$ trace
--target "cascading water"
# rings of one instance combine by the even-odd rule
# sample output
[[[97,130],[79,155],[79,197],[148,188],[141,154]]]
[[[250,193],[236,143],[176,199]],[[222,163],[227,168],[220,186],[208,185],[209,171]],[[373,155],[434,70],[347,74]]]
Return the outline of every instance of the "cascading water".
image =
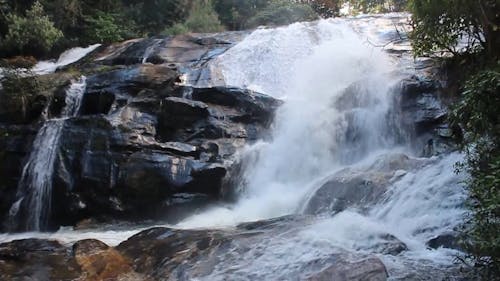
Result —
[[[76,47],[68,50],[61,54],[57,61],[41,61],[36,64],[31,70],[33,73],[41,75],[55,72],[59,66],[60,67],[65,66],[76,62],[83,58],[96,49],[102,45],[100,44],[95,44],[89,46],[85,48],[80,47]]]
[[[74,82],[67,91],[65,101],[66,104],[61,113],[61,118],[48,120],[39,131],[34,141],[32,150],[25,166],[23,170],[17,193],[18,200],[12,206],[9,213],[11,228],[16,229],[21,220],[24,222],[23,230],[30,230],[37,231],[46,230],[50,215],[52,191],[52,180],[59,142],[62,130],[67,119],[78,115],[81,102],[86,86],[86,78],[82,77],[79,81]],[[21,208],[28,211],[23,214],[24,218],[19,218]]]
[[[233,226],[240,223],[291,215],[298,220],[279,220],[268,229],[253,231],[260,233],[257,239],[237,237],[229,249],[218,251],[206,275],[195,280],[302,280],[308,276],[304,268],[313,267],[338,256],[355,259],[376,255],[388,268],[390,280],[427,280],[444,279],[453,267],[456,250],[441,248],[430,250],[426,243],[432,238],[452,232],[461,223],[465,210],[462,204],[466,195],[460,184],[465,175],[455,175],[453,165],[462,159],[462,155],[455,153],[429,158],[416,158],[401,137],[395,119],[393,102],[400,80],[414,73],[415,66],[411,60],[392,57],[381,50],[396,34],[392,20],[403,22],[407,15],[385,16],[339,20],[324,20],[313,23],[299,23],[275,29],[259,29],[211,63],[213,70],[221,73],[227,85],[253,89],[284,100],[284,104],[277,113],[271,140],[254,144],[242,152],[245,170],[242,179],[240,199],[232,205],[213,207],[184,220],[174,227],[185,228],[200,228]],[[33,202],[25,194],[39,200],[50,185],[41,184],[51,173],[60,132],[65,120],[51,120],[41,129],[23,176],[25,187],[11,210],[14,215],[25,202]],[[324,184],[333,179],[348,180],[362,175],[379,184],[385,189],[381,197],[334,213],[316,213],[308,211],[316,204],[314,200]],[[35,234],[39,237],[70,242],[85,238],[98,238],[113,246],[138,231],[108,232],[81,232],[66,229],[54,234]],[[65,108],[68,115],[77,113],[78,103],[67,100],[67,104],[74,104],[77,109]],[[44,229],[30,226],[31,230]],[[34,211],[38,207],[26,206]],[[46,215],[37,215],[38,220]],[[238,228],[237,233],[246,231]]]
[[[228,85],[244,87],[248,86],[271,95],[284,98],[286,102],[277,113],[272,142],[253,146],[248,153],[257,153],[257,161],[251,164],[244,176],[245,192],[237,205],[228,208],[218,208],[185,221],[183,226],[222,225],[268,218],[295,213],[299,203],[314,185],[316,181],[339,168],[379,149],[394,146],[395,142],[389,132],[388,114],[392,99],[393,85],[399,80],[389,74],[395,69],[385,55],[364,45],[362,39],[346,25],[333,21],[321,21],[314,24],[295,24],[288,27],[269,30],[258,30],[221,57],[217,67],[222,67]]]
[[[239,200],[234,205],[214,207],[181,222],[177,227],[186,228],[231,226],[246,221],[254,221],[292,214],[300,214],[311,198],[328,177],[346,169],[354,175],[368,171],[376,178],[382,177],[381,162],[395,153],[413,154],[400,140],[391,115],[393,96],[398,91],[396,85],[412,67],[401,60],[395,60],[367,41],[361,31],[365,26],[355,21],[332,20],[309,24],[295,24],[282,28],[257,30],[214,62],[214,68],[221,68],[227,85],[250,88],[285,100],[275,119],[272,142],[252,145],[243,154],[248,159],[242,181],[243,185]],[[388,185],[382,199],[367,203],[361,210],[354,207],[332,216],[318,216],[310,223],[303,224],[277,236],[253,245],[253,249],[267,249],[263,252],[251,251],[225,259],[206,280],[221,280],[225,278],[284,279],[301,275],[299,264],[310,263],[321,257],[327,257],[341,248],[353,252],[378,255],[387,266],[393,279],[404,279],[415,272],[425,280],[432,279],[440,267],[452,266],[456,251],[448,249],[430,250],[425,243],[434,237],[451,232],[463,221],[465,193],[460,184],[464,177],[455,175],[453,165],[463,158],[460,154],[454,153],[440,158],[423,159],[404,155],[405,160],[419,162],[419,168],[408,167],[390,170],[387,177]],[[381,244],[388,243],[389,236],[405,244],[408,250],[396,256],[380,251]],[[378,34],[388,35],[382,31],[377,29]]]
[[[155,50],[163,41],[162,39],[153,39],[154,41],[151,45],[146,48],[142,58],[141,63],[147,63],[147,61],[151,55],[152,55]]]

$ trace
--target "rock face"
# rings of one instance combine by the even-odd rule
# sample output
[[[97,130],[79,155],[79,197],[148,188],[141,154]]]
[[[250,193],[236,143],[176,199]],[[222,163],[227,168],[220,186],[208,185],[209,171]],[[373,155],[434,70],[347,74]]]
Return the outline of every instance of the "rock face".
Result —
[[[450,128],[447,122],[448,110],[448,106],[451,102],[444,92],[439,82],[415,76],[401,81],[400,88],[401,94],[397,96],[399,106],[400,126],[407,128],[411,128],[413,130],[405,130],[411,133],[406,138],[413,147],[420,152],[421,156],[428,157],[438,154],[444,153],[454,149],[454,143],[452,139],[453,134],[458,132],[459,129]]]
[[[84,240],[76,242],[72,247],[66,247],[54,241],[38,240],[20,240],[0,245],[0,277],[4,280],[167,280],[261,280],[260,272],[245,272],[248,262],[257,260],[266,252],[265,244],[275,236],[285,234],[290,228],[289,222],[300,221],[296,218],[286,218],[282,220],[276,219],[269,222],[248,223],[233,230],[178,230],[158,227],[146,230],[130,238],[116,247],[111,247],[97,240]],[[387,280],[386,268],[377,257],[349,253],[337,248],[327,257],[317,257],[309,261],[295,263],[284,272],[274,271],[269,280],[333,280],[337,281],[376,280]],[[241,259],[249,261],[241,263]]]
[[[222,186],[230,179],[232,168],[238,161],[234,154],[247,143],[256,141],[266,135],[276,110],[282,103],[268,96],[242,89],[218,87],[194,87],[181,85],[181,76],[198,75],[208,60],[222,53],[232,45],[231,38],[243,35],[237,32],[231,36],[222,34],[206,37],[183,36],[176,38],[133,40],[104,49],[76,66],[86,74],[86,85],[78,115],[65,119],[56,147],[51,147],[56,155],[53,174],[49,229],[56,229],[62,225],[75,225],[78,221],[91,218],[97,220],[122,219],[168,219],[175,222],[187,209],[184,205],[199,206],[224,197]],[[66,93],[74,76],[61,72],[48,75],[58,86],[47,89],[26,102],[29,114],[15,119],[4,107],[0,108],[0,143],[4,148],[0,154],[0,175],[5,175],[0,184],[0,216],[7,217],[10,206],[20,198],[16,190],[36,132],[46,118],[59,118],[65,105]],[[20,215],[29,212],[28,200],[20,200]],[[28,226],[21,224],[8,226],[10,230],[25,230]],[[39,76],[40,80],[48,80],[47,76]]]

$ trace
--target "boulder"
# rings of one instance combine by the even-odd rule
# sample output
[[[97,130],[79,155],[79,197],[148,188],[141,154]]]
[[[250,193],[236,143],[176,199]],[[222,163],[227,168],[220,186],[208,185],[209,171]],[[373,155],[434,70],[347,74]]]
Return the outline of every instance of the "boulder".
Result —
[[[0,278],[3,280],[35,280],[39,281],[62,280],[80,280],[84,281],[103,280],[153,280],[134,271],[132,266],[132,262],[123,256],[116,250],[97,240],[82,240],[74,244],[72,248],[68,248],[55,241],[34,239],[28,239],[24,240],[18,240],[0,245]]]
[[[5,280],[38,280],[42,281],[57,280],[77,280],[81,275],[81,268],[66,247],[55,241],[32,239],[25,240],[19,240],[0,245],[0,279]]]
[[[357,261],[353,261],[339,260],[325,269],[318,273],[314,274],[306,279],[308,281],[358,281],[356,280],[384,281],[388,279],[388,274],[384,265],[378,258],[368,258]]]
[[[433,249],[437,249],[441,247],[445,248],[454,249],[461,251],[465,249],[460,245],[458,235],[455,233],[444,233],[446,234],[439,235],[429,240],[426,244],[429,247]]]
[[[327,257],[308,258],[297,260],[288,257],[285,263],[291,266],[277,265],[281,270],[266,274],[266,269],[250,272],[245,268],[260,259],[266,259],[267,241],[290,231],[290,225],[279,224],[277,228],[272,226],[279,222],[275,219],[273,222],[250,226],[251,230],[241,231],[239,226],[236,231],[208,230],[178,230],[158,227],[140,232],[115,248],[123,255],[134,261],[134,268],[136,272],[150,276],[155,280],[167,280],[216,279],[221,276],[230,279],[252,280],[264,278],[271,280],[287,280],[291,279],[304,280],[386,280],[387,274],[384,264],[376,257],[358,255],[339,250]],[[298,222],[302,219],[285,218],[284,221]],[[274,265],[266,264],[271,267]],[[273,254],[269,253],[271,258]]]
[[[304,210],[305,214],[313,214],[328,213],[333,215],[351,207],[360,208],[368,208],[381,200],[390,184],[401,176],[406,172],[420,167],[426,163],[417,159],[413,159],[403,154],[396,153],[381,156],[378,160],[366,167],[352,167],[344,169],[325,179],[319,187],[309,199]]]
[[[446,96],[445,90],[442,89],[438,82],[415,76],[402,81],[399,89],[401,94],[397,98],[397,103],[400,111],[395,114],[400,127],[405,128],[411,128],[411,130],[405,130],[410,133],[406,138],[407,140],[421,156],[428,157],[444,153],[449,152],[455,149],[456,145],[451,137],[460,131],[447,125],[448,108],[451,103],[450,98]]]
[[[108,246],[104,243],[98,240],[88,239],[90,240],[81,240],[74,244],[72,248],[73,254],[78,265],[81,267],[83,280],[152,280],[134,271],[132,261],[127,259],[114,249]]]

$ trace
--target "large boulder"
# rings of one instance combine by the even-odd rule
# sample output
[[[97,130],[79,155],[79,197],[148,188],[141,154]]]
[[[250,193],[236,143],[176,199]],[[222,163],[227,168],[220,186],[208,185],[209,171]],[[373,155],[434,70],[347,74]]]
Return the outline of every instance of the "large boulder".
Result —
[[[77,280],[81,275],[81,270],[75,259],[68,252],[67,248],[56,241],[52,241],[33,239],[20,240],[0,245],[0,279],[5,280],[38,280],[42,281],[57,280]]]
[[[448,108],[452,101],[447,95],[438,81],[431,80],[417,76],[414,76],[409,78],[402,80],[398,89],[401,94],[396,96],[399,109],[396,115],[399,125],[407,131],[406,141],[412,145],[416,152],[423,156],[427,157],[448,152],[456,148],[452,136],[457,133],[459,129],[450,127],[447,122]]]
[[[349,208],[357,208],[363,210],[367,209],[381,200],[386,192],[391,183],[403,176],[407,172],[422,167],[426,161],[411,158],[403,154],[391,154],[383,155],[375,162],[367,166],[346,168],[325,179],[319,187],[308,200],[304,210],[305,214],[315,214],[328,213],[333,215]]]
[[[320,272],[313,275],[306,279],[308,281],[330,281],[359,280],[382,281],[387,280],[388,274],[384,265],[378,258],[367,258],[358,261],[338,260],[335,264],[328,267]]]
[[[116,250],[97,240],[83,240],[76,243],[71,247],[64,246],[56,241],[33,239],[19,240],[0,245],[0,278],[3,280],[35,280],[39,281],[64,280],[80,280],[84,281],[101,280],[154,280],[133,271],[132,261],[123,256]]]
[[[251,226],[247,223],[246,228],[251,227],[252,231],[242,231],[238,229],[234,231],[206,230],[179,230],[164,228],[155,228],[143,231],[120,244],[116,249],[124,256],[134,261],[134,268],[136,272],[149,276],[156,280],[189,280],[193,279],[212,280],[218,280],[223,276],[228,279],[251,280],[265,278],[266,272],[263,268],[261,272],[247,271],[245,267],[262,258],[265,259],[265,250],[266,240],[272,240],[274,235],[281,235],[291,230],[285,226],[280,227],[279,222],[275,221],[270,224],[266,223]],[[270,280],[336,280],[340,281],[355,280],[387,280],[387,273],[384,265],[377,257],[356,255],[339,249],[326,258],[318,257],[309,261],[310,257],[300,261],[288,258],[287,262],[291,266],[283,266],[281,270],[275,271],[266,278]],[[272,263],[265,266],[273,267]],[[246,258],[249,262],[243,262]]]

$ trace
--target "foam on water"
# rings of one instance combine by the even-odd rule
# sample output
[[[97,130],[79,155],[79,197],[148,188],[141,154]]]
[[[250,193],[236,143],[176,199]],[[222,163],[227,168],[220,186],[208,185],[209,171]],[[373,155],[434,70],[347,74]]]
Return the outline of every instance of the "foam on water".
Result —
[[[244,192],[238,203],[230,208],[224,207],[213,209],[193,217],[181,223],[179,227],[204,227],[228,225],[244,221],[252,221],[290,214],[296,211],[300,202],[318,180],[349,162],[394,143],[387,133],[387,114],[390,109],[393,91],[392,87],[398,79],[389,74],[395,69],[387,56],[381,52],[366,45],[361,37],[342,21],[320,21],[315,23],[297,23],[287,27],[270,30],[258,30],[219,58],[218,65],[223,68],[227,84],[242,87],[249,86],[277,97],[286,96],[286,103],[278,110],[273,131],[273,139],[270,143],[257,145],[247,150],[256,161],[249,166],[244,175]]]
[[[389,128],[388,115],[395,90],[392,86],[402,78],[393,73],[408,73],[414,66],[392,59],[376,45],[393,37],[387,29],[395,15],[377,18],[383,25],[382,31],[368,25],[364,19],[332,20],[309,24],[300,23],[281,28],[257,30],[218,59],[215,66],[222,67],[227,85],[250,88],[286,100],[285,104],[278,111],[273,129],[272,141],[251,146],[244,153],[248,159],[242,181],[242,194],[234,205],[214,207],[187,219],[176,226],[183,228],[203,228],[231,226],[244,221],[256,221],[296,213],[324,178],[343,168],[375,163],[381,154],[402,150],[396,144]],[[206,280],[222,280],[227,277],[281,279],[300,274],[300,264],[307,264],[321,257],[326,258],[341,249],[351,252],[370,254],[375,253],[382,258],[393,278],[403,278],[413,270],[421,274],[426,266],[435,270],[442,266],[452,266],[457,251],[447,249],[429,249],[425,242],[439,235],[453,231],[463,219],[465,211],[463,204],[465,193],[460,184],[464,177],[454,173],[454,164],[462,159],[461,154],[454,153],[437,158],[416,159],[426,164],[416,171],[397,171],[398,178],[392,182],[383,200],[370,207],[368,213],[355,209],[346,210],[332,217],[317,217],[312,223],[293,228],[277,236],[272,236],[252,247],[266,251],[239,253],[242,257],[227,257]],[[379,254],[375,249],[378,244],[387,242],[387,234],[404,243],[409,249],[397,256]],[[367,41],[366,34],[378,39],[376,44]]]
[[[212,67],[221,69],[227,85],[253,89],[286,100],[285,104],[277,112],[271,141],[254,144],[241,152],[246,168],[241,180],[240,197],[236,204],[214,207],[186,219],[175,227],[183,228],[230,227],[242,222],[259,220],[300,213],[304,204],[327,177],[344,168],[372,166],[385,154],[404,151],[404,144],[397,143],[388,118],[395,90],[394,86],[402,77],[393,73],[406,73],[415,66],[391,58],[378,47],[395,35],[388,30],[394,20],[401,22],[401,16],[379,16],[375,22],[365,18],[342,20],[324,20],[313,23],[300,23],[273,29],[259,29],[211,63]],[[252,240],[247,251],[230,251],[223,253],[213,270],[204,280],[285,280],[303,275],[303,264],[312,264],[319,259],[327,259],[340,251],[359,254],[374,254],[380,257],[388,268],[392,278],[403,278],[412,271],[425,272],[427,267],[435,269],[452,265],[456,251],[442,248],[434,250],[425,246],[428,240],[451,231],[460,224],[464,215],[463,201],[466,195],[460,184],[464,176],[454,174],[454,164],[463,158],[459,153],[427,159],[409,158],[424,163],[419,169],[395,171],[398,176],[391,180],[383,199],[374,203],[365,210],[349,209],[333,216],[316,216],[303,223],[292,224],[283,231],[275,232],[259,241]],[[67,242],[92,237],[114,245],[140,230],[120,231],[82,232],[64,229],[54,234],[21,234],[25,237],[53,238]],[[387,234],[404,243],[409,249],[396,256],[386,255],[374,250],[378,244],[387,242]],[[21,236],[2,235],[0,241],[10,241]]]
[[[73,48],[66,51],[61,54],[57,61],[40,61],[30,70],[34,73],[39,75],[52,73],[56,71],[60,67],[68,65],[78,61],[83,58],[96,49],[102,45],[100,44],[95,44],[89,46],[85,48],[79,47]]]

